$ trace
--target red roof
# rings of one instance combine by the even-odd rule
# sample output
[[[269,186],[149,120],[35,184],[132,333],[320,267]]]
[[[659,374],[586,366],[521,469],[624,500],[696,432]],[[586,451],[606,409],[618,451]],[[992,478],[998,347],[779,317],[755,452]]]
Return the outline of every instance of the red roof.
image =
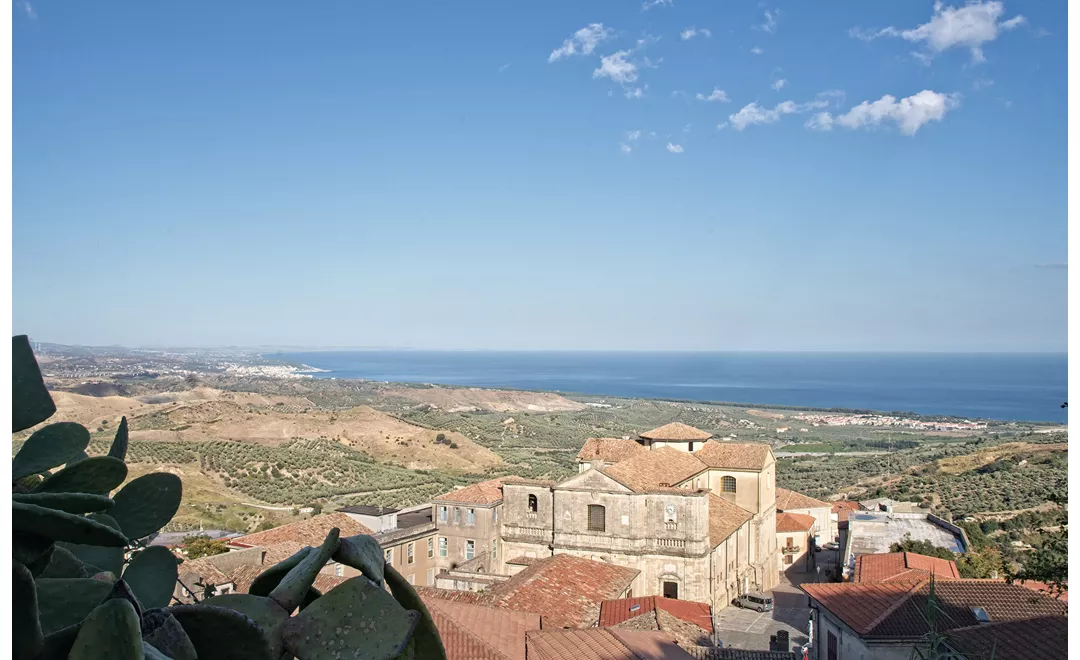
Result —
[[[598,626],[603,627],[610,627],[632,618],[654,611],[658,608],[682,620],[700,627],[710,634],[713,630],[710,605],[704,603],[666,598],[658,596],[636,598],[629,598],[604,601],[601,605]]]
[[[526,631],[540,630],[541,618],[539,614],[514,611],[488,606],[469,604],[421,596],[431,613],[447,651],[448,660],[526,660]]]
[[[589,438],[577,455],[578,460],[584,462],[599,460],[609,463],[616,463],[640,452],[647,451],[645,447],[635,440],[615,438]]]
[[[508,580],[495,585],[486,592],[492,599],[492,604],[516,610],[542,613],[544,629],[589,627],[597,620],[602,602],[623,595],[638,574],[638,570],[607,563],[594,561],[565,554],[560,554],[537,561]]]
[[[341,537],[360,535],[370,535],[374,532],[344,513],[335,512],[328,514],[318,515],[308,519],[229,540],[229,545],[246,548],[260,546],[273,546],[284,543],[293,542],[298,543],[300,547],[309,546],[318,546],[322,544],[330,530],[335,527],[339,529]]]
[[[838,522],[846,522],[850,514],[851,513],[860,509],[859,503],[855,501],[843,500],[832,502],[832,512],[838,514]]]
[[[496,478],[451,491],[434,498],[433,501],[442,501],[459,503],[482,504],[494,504],[503,499],[502,487],[507,478]]]
[[[828,611],[863,637],[882,639],[909,639],[922,637],[928,630],[924,614],[929,596],[930,579],[911,582],[816,583],[799,585],[801,589]],[[1012,621],[1053,616],[1065,616],[1066,604],[1017,585],[994,580],[938,579],[934,584],[940,626],[945,630],[979,625],[972,608],[984,609],[991,622]]]
[[[1016,583],[1027,588],[1044,593],[1061,601],[1061,602],[1067,602],[1068,591],[1064,591],[1059,594],[1056,594],[1054,589],[1047,583],[1031,580],[1017,580]]]
[[[528,635],[528,660],[692,660],[692,656],[675,644],[668,634],[661,632],[614,629],[578,630],[533,632]]]
[[[776,533],[792,533],[812,530],[815,523],[815,518],[811,515],[784,512],[777,514],[776,521]]]
[[[823,508],[829,508],[830,504],[825,502],[791,490],[779,487],[776,487],[775,491],[776,497],[776,505],[777,509],[787,511],[800,509]]]
[[[1052,616],[975,625],[951,631],[950,636],[958,650],[970,653],[979,653],[981,657],[989,657],[992,649],[996,660],[1040,660],[1048,658],[1064,658],[1068,657],[1067,632],[1068,621],[1066,616]]]
[[[939,578],[961,578],[956,563],[950,560],[907,552],[858,555],[856,559],[853,582],[874,582],[919,580],[928,577],[932,574]]]

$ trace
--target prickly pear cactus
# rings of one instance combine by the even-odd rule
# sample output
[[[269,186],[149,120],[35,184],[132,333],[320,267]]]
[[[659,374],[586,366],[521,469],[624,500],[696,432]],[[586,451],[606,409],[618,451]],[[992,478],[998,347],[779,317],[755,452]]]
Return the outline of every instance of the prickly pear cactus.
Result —
[[[45,425],[33,432],[14,456],[12,471],[13,560],[13,656],[18,660],[95,660],[107,658],[137,659],[338,660],[446,659],[445,651],[433,621],[414,589],[384,562],[381,548],[371,536],[340,537],[334,528],[319,548],[308,547],[258,575],[247,594],[229,594],[207,598],[193,605],[172,603],[178,572],[176,557],[165,547],[146,547],[144,539],[168,524],[180,506],[183,485],[175,475],[155,472],[127,482],[128,425],[123,418],[107,456],[86,456],[91,434],[79,424],[64,422]],[[56,411],[26,336],[13,337],[13,433],[43,424]],[[312,586],[318,573],[331,559],[362,572],[325,595]]]

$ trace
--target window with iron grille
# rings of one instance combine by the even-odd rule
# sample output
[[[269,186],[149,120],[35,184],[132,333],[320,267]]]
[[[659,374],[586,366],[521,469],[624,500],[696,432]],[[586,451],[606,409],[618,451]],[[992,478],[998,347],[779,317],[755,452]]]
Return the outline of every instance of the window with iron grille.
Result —
[[[588,531],[595,531],[604,532],[606,527],[606,514],[605,507],[601,505],[588,505]]]
[[[736,478],[729,476],[724,476],[721,480],[721,492],[729,492],[733,493],[736,492]]]
[[[530,494],[528,497],[528,511],[532,513],[536,513],[538,509],[538,500],[536,495]]]

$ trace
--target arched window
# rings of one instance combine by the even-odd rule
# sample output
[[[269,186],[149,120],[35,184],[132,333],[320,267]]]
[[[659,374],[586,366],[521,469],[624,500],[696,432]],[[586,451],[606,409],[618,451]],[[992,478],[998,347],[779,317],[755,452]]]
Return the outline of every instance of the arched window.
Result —
[[[721,480],[721,492],[729,492],[733,493],[736,492],[736,478],[729,476],[724,476]]]
[[[530,494],[528,497],[528,511],[533,513],[537,512],[538,508],[538,501],[536,495]]]
[[[593,531],[604,532],[606,527],[606,516],[605,507],[601,505],[588,505],[588,530]]]

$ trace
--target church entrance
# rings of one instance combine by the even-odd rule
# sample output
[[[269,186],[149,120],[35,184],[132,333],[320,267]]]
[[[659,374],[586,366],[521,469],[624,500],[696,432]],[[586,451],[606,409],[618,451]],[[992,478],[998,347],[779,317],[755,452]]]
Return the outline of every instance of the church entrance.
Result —
[[[670,581],[665,581],[663,584],[663,597],[673,599],[678,599],[678,583]]]

